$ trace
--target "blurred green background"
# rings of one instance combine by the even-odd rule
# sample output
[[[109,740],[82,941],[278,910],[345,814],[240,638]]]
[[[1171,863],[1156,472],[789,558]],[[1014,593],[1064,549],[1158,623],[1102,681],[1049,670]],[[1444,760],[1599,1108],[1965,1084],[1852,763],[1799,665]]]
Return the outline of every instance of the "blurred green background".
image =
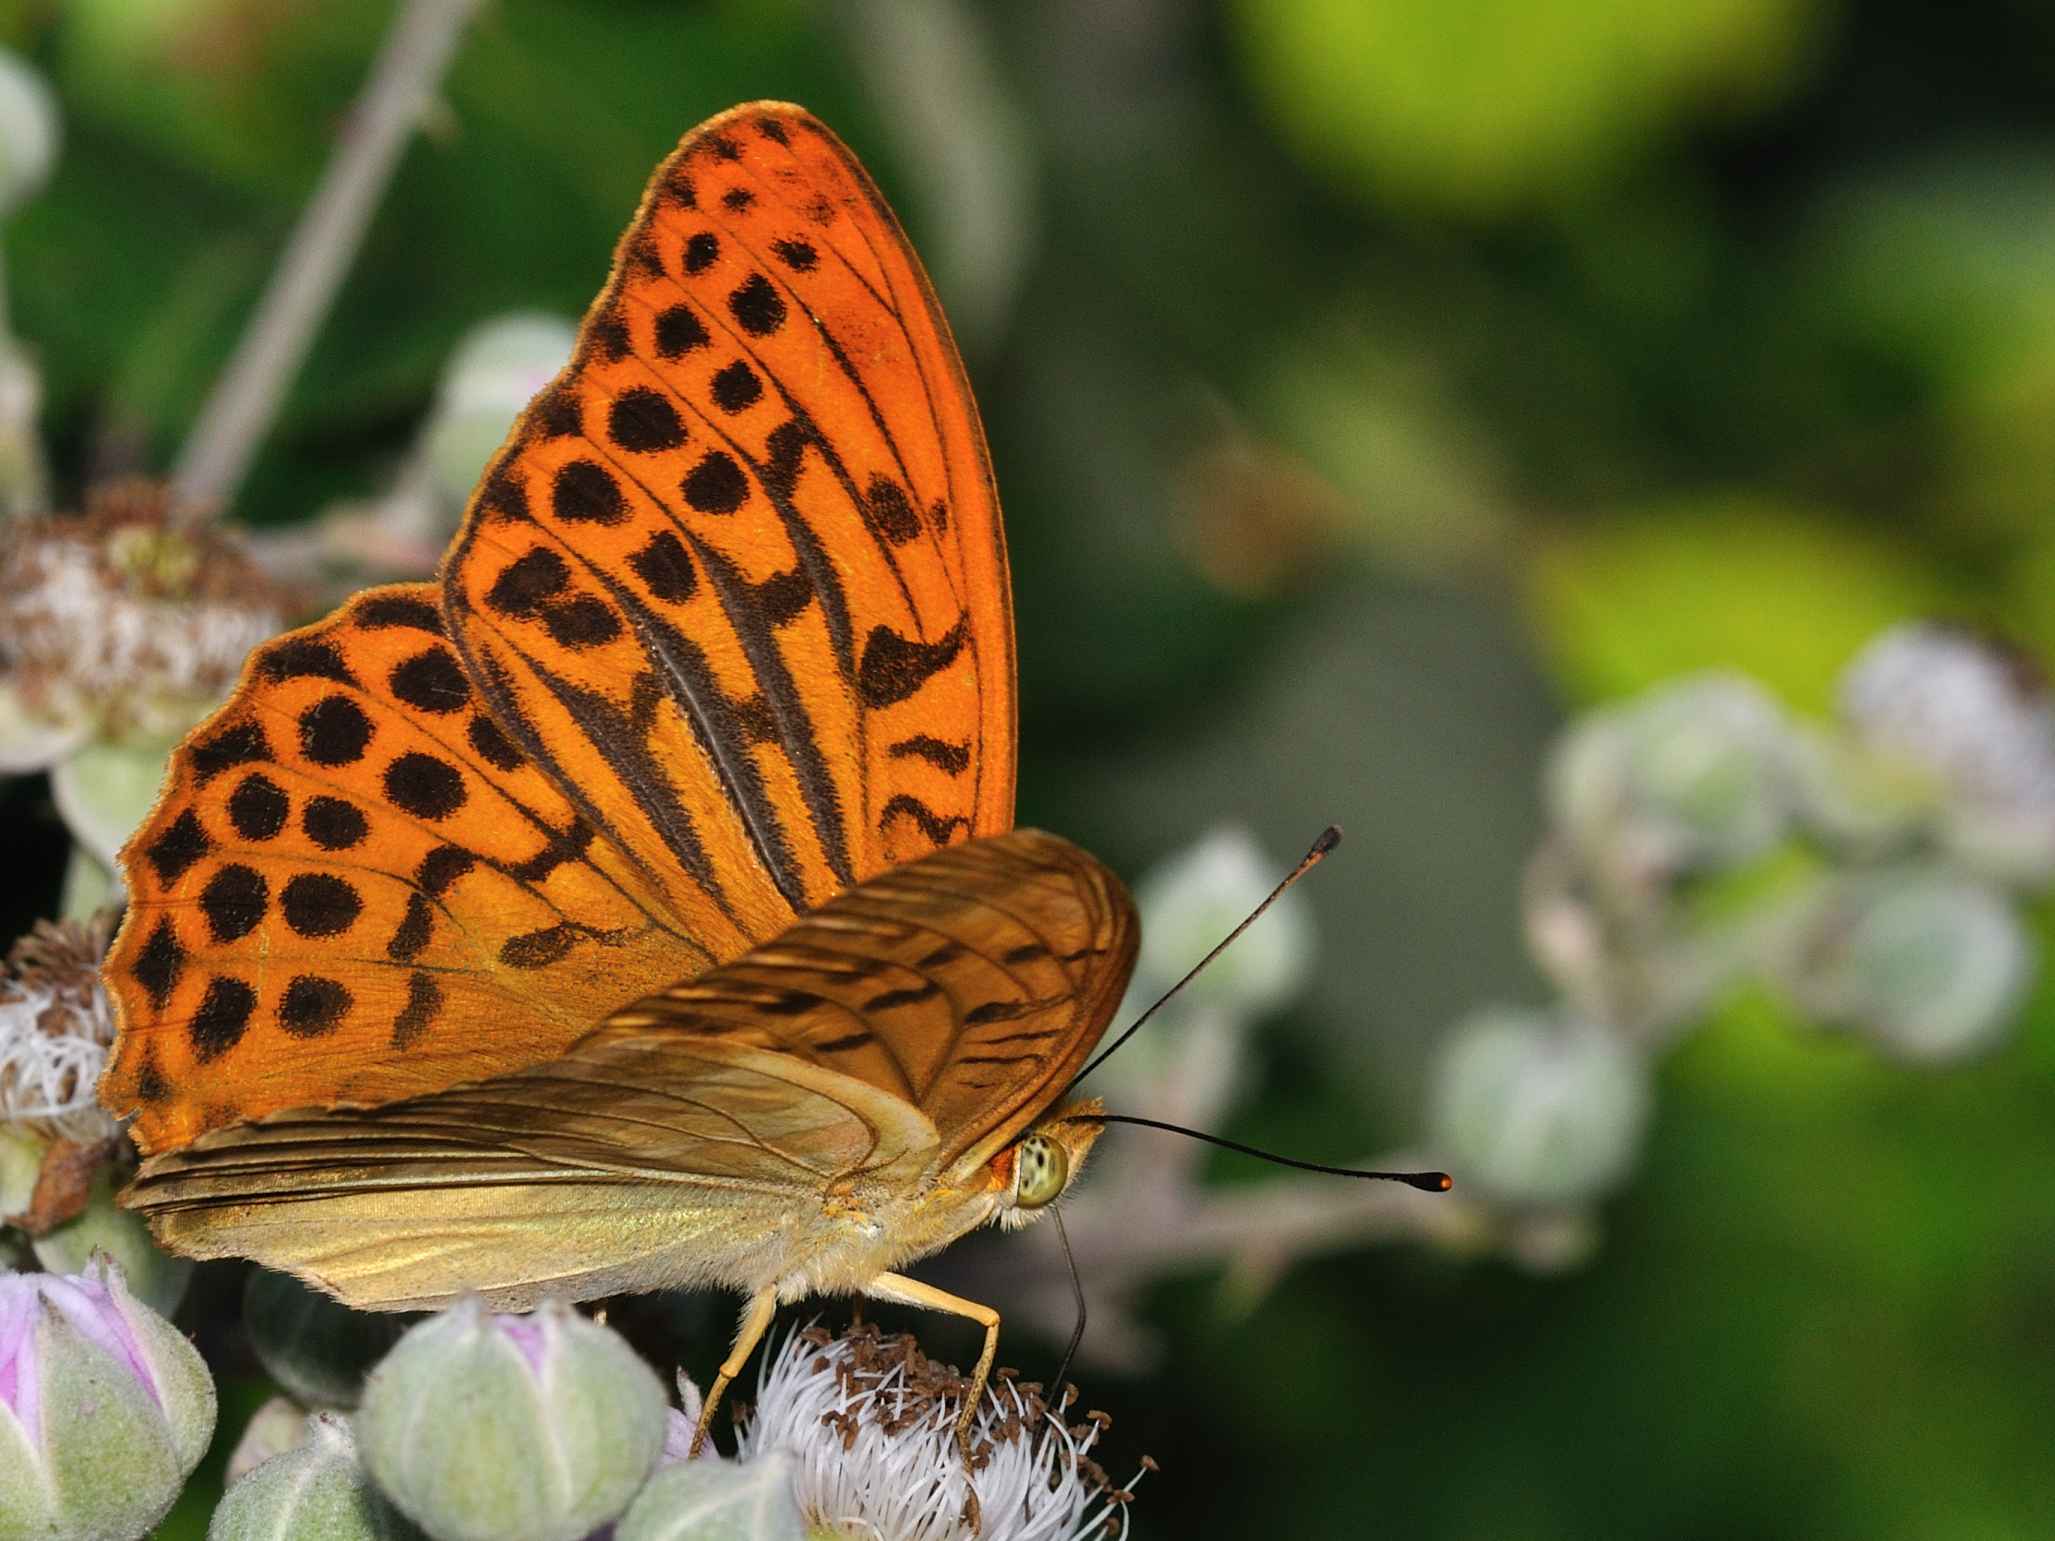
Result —
[[[501,0],[485,9],[396,183],[236,512],[264,527],[377,493],[412,442],[450,349],[475,322],[514,308],[580,314],[651,165],[699,118],[754,96],[798,99],[839,129],[897,204],[956,324],[990,432],[1009,515],[1024,697],[1020,819],[1071,834],[1130,877],[1224,820],[1250,825],[1282,863],[1330,819],[1350,838],[1309,889],[1323,947],[1303,1003],[1266,1024],[1228,1132],[1331,1161],[1417,1136],[1427,1059],[1448,1022],[1483,999],[1541,997],[1519,937],[1519,871],[1537,836],[1540,752],[1567,712],[1696,667],[1733,664],[1813,710],[1852,651],[1890,622],[1936,611],[2004,629],[2045,658],[2055,646],[2055,15],[2031,0],[1944,6],[1792,0],[1058,0],[1037,4]],[[1586,1266],[1553,1278],[1403,1247],[1304,1262],[1252,1303],[1204,1271],[1161,1281],[1147,1301],[1168,1350],[1152,1374],[1089,1373],[1089,1402],[1116,1414],[1106,1465],[1160,1460],[1136,1507],[1137,1536],[2025,1538],[2055,1534],[2055,997],[2042,988],[2012,1043],[1979,1065],[1921,1075],[1740,1005],[1666,1064],[1648,1152]],[[391,12],[325,0],[6,0],[0,42],[36,62],[60,94],[66,142],[53,181],[3,232],[11,324],[39,355],[61,504],[107,473],[166,467],[325,158]],[[54,905],[64,837],[37,782],[6,793],[10,843],[50,859],[9,901],[9,936]],[[1005,1355],[1042,1374],[1055,1348],[1026,1337]],[[702,1375],[726,1333],[726,1302],[705,1316]],[[1265,1180],[1223,1157],[1216,1181]]]

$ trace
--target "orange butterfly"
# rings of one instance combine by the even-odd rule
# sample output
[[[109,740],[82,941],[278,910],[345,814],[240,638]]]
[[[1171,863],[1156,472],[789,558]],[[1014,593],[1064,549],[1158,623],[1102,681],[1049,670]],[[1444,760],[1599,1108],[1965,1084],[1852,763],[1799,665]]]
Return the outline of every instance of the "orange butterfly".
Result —
[[[503,1307],[689,1284],[729,1285],[749,1298],[707,1415],[783,1300],[850,1291],[965,1314],[986,1326],[976,1388],[992,1365],[998,1314],[896,1272],[983,1222],[1022,1223],[1064,1191],[1098,1134],[1097,1103],[1053,1107],[1102,1032],[1132,970],[1138,922],[1119,879],[1065,840],[1011,827],[1015,772],[1015,659],[1004,539],[982,428],[944,317],[898,222],[848,149],[800,108],[758,102],[704,123],[656,170],[566,370],[530,404],[484,477],[436,582],[377,589],[255,653],[230,701],[181,745],[159,804],[122,854],[131,906],[106,970],[123,1026],[101,1093],[149,1158],[124,1198],[180,1253],[254,1257],[370,1309],[430,1307],[472,1290]]]

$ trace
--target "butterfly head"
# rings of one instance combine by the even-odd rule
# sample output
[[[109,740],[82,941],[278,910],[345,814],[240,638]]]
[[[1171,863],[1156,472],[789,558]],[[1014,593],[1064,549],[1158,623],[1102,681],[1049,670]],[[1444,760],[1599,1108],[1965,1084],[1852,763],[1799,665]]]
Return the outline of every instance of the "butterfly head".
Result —
[[[1002,1189],[997,1220],[1009,1230],[1030,1223],[1059,1198],[1075,1180],[1104,1126],[1099,1117],[1104,1104],[1096,1098],[1073,1103],[1039,1121],[1024,1135],[991,1160],[992,1173]]]

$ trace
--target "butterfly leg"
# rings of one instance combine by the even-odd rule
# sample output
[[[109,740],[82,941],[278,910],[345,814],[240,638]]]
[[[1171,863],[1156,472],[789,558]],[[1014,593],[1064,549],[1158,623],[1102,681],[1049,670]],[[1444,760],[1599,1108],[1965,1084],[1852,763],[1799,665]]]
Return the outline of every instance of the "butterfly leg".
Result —
[[[740,1372],[765,1333],[775,1313],[777,1297],[774,1289],[766,1288],[751,1297],[745,1305],[731,1352],[721,1366],[710,1391],[704,1401],[689,1453],[693,1457],[698,1456],[706,1442],[716,1408],[730,1383]]]
[[[948,1293],[917,1280],[892,1273],[883,1273],[866,1285],[864,1293],[872,1297],[965,1317],[984,1326],[986,1337],[956,1424],[955,1439],[968,1471],[975,1469],[969,1435],[994,1362],[1000,1318],[995,1309]]]

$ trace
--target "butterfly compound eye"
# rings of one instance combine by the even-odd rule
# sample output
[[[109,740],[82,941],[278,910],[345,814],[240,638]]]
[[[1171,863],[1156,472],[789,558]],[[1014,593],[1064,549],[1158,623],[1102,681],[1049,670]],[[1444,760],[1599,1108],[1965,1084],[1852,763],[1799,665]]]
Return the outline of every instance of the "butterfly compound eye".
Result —
[[[1031,1135],[1019,1146],[1015,1200],[1017,1206],[1024,1209],[1037,1209],[1050,1203],[1063,1191],[1068,1179],[1068,1159],[1064,1146],[1043,1135]]]

